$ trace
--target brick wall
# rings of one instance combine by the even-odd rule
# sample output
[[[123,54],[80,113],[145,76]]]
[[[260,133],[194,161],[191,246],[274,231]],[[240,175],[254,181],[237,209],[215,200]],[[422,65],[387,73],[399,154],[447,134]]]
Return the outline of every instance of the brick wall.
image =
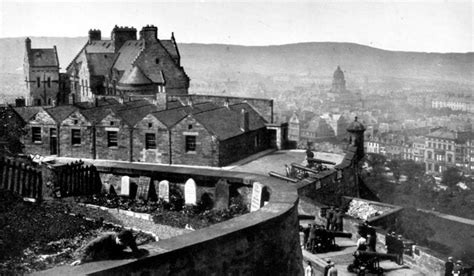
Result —
[[[93,158],[93,129],[92,125],[79,111],[74,112],[61,123],[59,131],[60,156],[65,156],[77,158]],[[81,143],[77,145],[72,145],[72,137],[71,137],[73,129],[80,130]]]
[[[125,161],[130,161],[131,154],[130,150],[131,144],[131,129],[122,119],[118,117],[114,114],[109,114],[95,126],[96,130],[96,140],[95,144],[96,150],[96,159],[107,159]],[[108,132],[117,132],[117,146],[109,146],[109,141]]]
[[[132,142],[133,150],[133,161],[138,162],[147,162],[169,164],[170,160],[169,149],[170,143],[169,138],[169,133],[165,125],[164,125],[153,116],[152,115],[148,115],[135,125],[133,132],[133,138]],[[146,149],[145,137],[147,133],[154,133],[156,138],[156,149]]]
[[[267,132],[265,128],[254,131],[245,133],[241,135],[219,142],[219,166],[224,166],[236,161],[240,160],[253,154],[258,152],[269,148],[269,138]]]
[[[48,113],[41,109],[34,118],[29,121],[25,128],[26,129],[26,133],[23,139],[25,153],[30,154],[37,154],[45,156],[51,154],[51,143],[50,137],[51,129],[57,129],[56,121],[51,117]],[[32,127],[37,127],[41,128],[41,141],[33,142],[32,131]]]
[[[219,166],[218,153],[218,146],[217,142],[207,130],[191,116],[188,116],[173,127],[171,131],[171,145],[172,164],[178,164],[197,165],[206,166]],[[196,136],[196,152],[186,152],[185,147],[186,141],[185,143],[186,136]]]

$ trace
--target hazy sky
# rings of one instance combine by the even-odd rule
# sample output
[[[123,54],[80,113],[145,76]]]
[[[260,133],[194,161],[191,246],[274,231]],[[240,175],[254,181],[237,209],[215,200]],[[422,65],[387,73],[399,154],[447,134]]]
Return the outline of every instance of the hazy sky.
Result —
[[[0,0],[0,37],[39,36],[86,36],[90,28],[100,28],[103,36],[109,37],[113,25],[141,27],[148,24],[153,24],[159,27],[159,36],[168,38],[173,30],[178,42],[190,42],[253,45],[270,45],[303,42],[333,41],[340,42],[352,42],[390,50],[441,52],[461,52],[474,51],[473,26],[474,5],[472,1],[348,1],[238,1],[181,1],[175,2],[153,1],[63,1],[57,2],[35,1],[18,1]]]

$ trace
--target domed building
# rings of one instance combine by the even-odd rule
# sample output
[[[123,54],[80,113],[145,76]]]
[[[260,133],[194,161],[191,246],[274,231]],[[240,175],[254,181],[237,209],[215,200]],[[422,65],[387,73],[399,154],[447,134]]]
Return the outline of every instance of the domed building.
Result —
[[[331,92],[336,93],[342,93],[346,92],[346,84],[344,74],[340,67],[341,66],[338,66],[333,75],[333,80],[332,85]]]

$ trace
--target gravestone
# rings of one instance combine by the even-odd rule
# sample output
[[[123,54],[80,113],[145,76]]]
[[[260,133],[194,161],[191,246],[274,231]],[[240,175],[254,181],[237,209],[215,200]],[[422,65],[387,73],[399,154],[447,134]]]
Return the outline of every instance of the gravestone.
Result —
[[[220,210],[227,209],[229,206],[229,185],[227,181],[223,179],[220,179],[217,183],[215,187],[215,209]]]
[[[264,187],[261,183],[257,182],[254,182],[253,185],[252,193],[251,206],[250,211],[252,212],[257,210],[261,208],[262,206],[262,197],[263,187]]]
[[[158,189],[159,187],[158,193],[158,197],[159,199],[163,199],[164,201],[169,202],[169,181],[165,180],[161,181],[159,183]]]
[[[127,196],[131,195],[130,194],[130,177],[128,176],[122,176],[121,181],[121,186],[120,195]]]
[[[191,178],[186,181],[184,189],[185,199],[185,204],[188,205],[196,205],[197,198],[196,191],[196,185],[195,181]]]
[[[149,191],[151,178],[149,177],[144,176],[140,176],[137,190],[136,199],[139,199],[148,200]]]

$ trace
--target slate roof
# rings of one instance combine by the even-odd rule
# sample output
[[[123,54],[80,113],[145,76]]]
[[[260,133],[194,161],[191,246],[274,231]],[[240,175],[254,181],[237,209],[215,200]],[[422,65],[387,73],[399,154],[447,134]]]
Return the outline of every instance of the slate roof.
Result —
[[[113,54],[115,49],[114,41],[110,40],[94,40],[89,43],[87,43],[85,47],[85,49],[88,54],[103,53],[109,53]]]
[[[80,113],[86,117],[90,122],[94,124],[98,123],[109,114],[113,113],[112,109],[108,106],[104,106],[102,107],[98,107],[81,110]]]
[[[178,107],[178,108],[162,110],[162,111],[153,112],[152,115],[154,116],[167,127],[170,128],[176,124],[188,115],[188,110],[187,112],[188,107]]]
[[[104,76],[108,74],[108,71],[111,67],[113,63],[114,58],[114,54],[112,53],[98,53],[90,54],[92,53],[87,53],[87,60],[89,68],[89,70],[92,76]]]
[[[121,117],[124,120],[132,127],[134,126],[147,115],[155,111],[157,111],[157,106],[152,104],[131,108],[127,108],[120,110],[117,111],[117,115]]]
[[[176,59],[179,58],[179,54],[176,46],[172,40],[160,40],[160,41],[165,48],[172,57]]]
[[[45,67],[43,66],[51,67],[55,67],[59,66],[59,62],[55,48],[48,48],[44,49],[36,48],[35,49],[31,49],[28,55],[28,59],[30,67]]]
[[[124,73],[119,82],[119,84],[134,85],[142,85],[151,84],[153,83],[148,77],[144,75],[141,69],[137,66],[133,66],[132,68]]]
[[[40,111],[44,109],[43,108],[38,106],[31,106],[27,107],[17,107],[13,108],[18,115],[26,122],[27,122]]]
[[[438,129],[426,135],[428,137],[430,137],[440,139],[447,139],[454,140],[458,137],[456,137],[456,133],[453,131],[448,130],[444,129]]]
[[[120,71],[125,71],[130,68],[130,67],[135,59],[136,59],[138,55],[142,50],[144,46],[144,41],[138,40],[130,40],[125,42],[119,50],[116,57],[112,67]]]
[[[46,109],[46,113],[47,111],[54,119],[57,123],[60,123],[70,115],[70,114],[79,109],[79,108],[72,105],[64,105],[62,106],[58,106]]]

